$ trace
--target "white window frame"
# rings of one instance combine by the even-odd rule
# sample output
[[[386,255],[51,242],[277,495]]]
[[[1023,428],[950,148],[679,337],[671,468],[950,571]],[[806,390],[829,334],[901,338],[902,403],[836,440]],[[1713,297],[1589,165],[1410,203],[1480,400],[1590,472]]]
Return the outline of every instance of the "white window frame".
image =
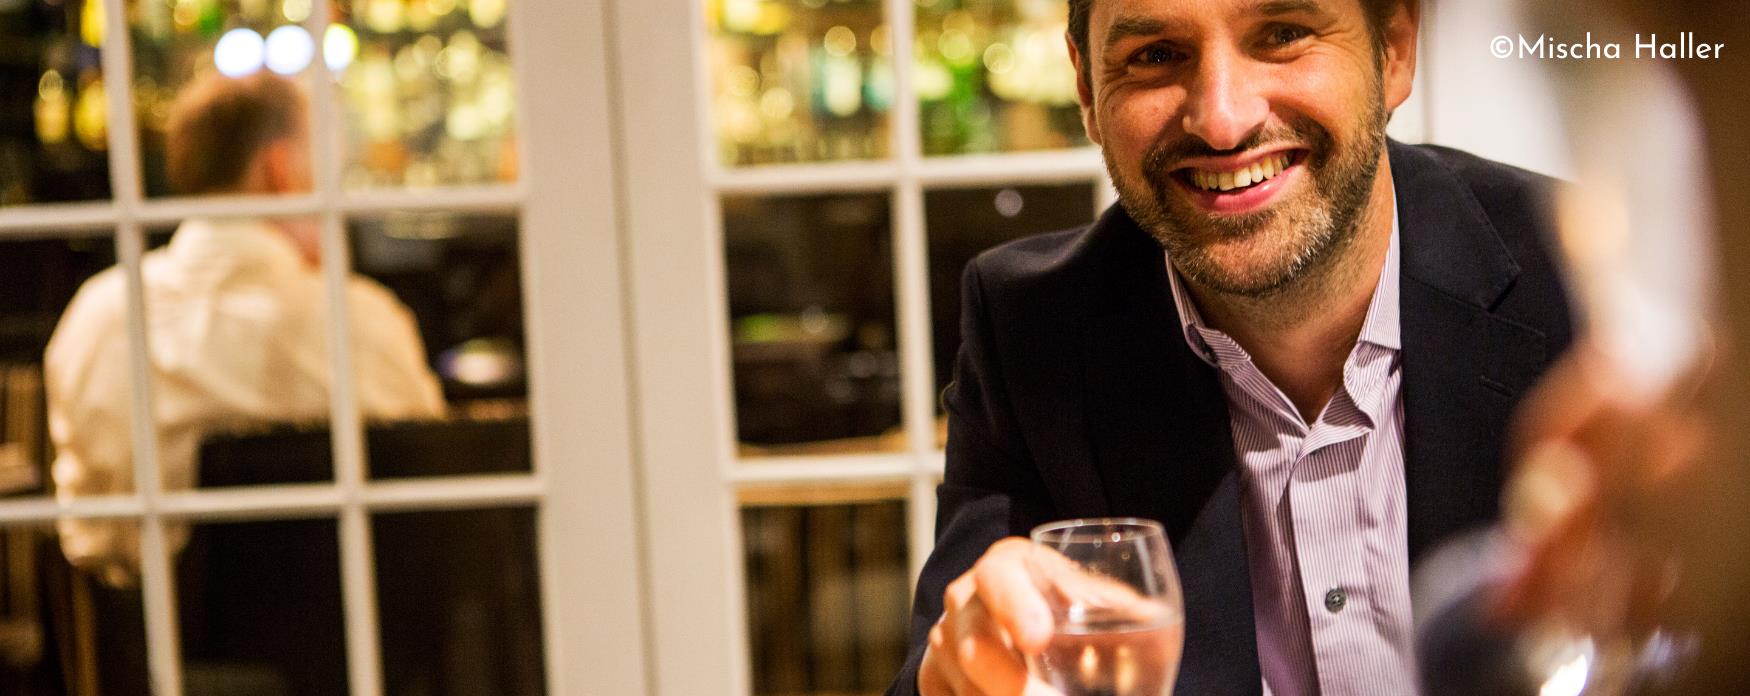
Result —
[[[616,61],[618,80],[624,87],[619,107],[625,150],[625,202],[640,450],[649,578],[653,692],[660,696],[747,696],[752,690],[737,490],[750,485],[818,485],[908,482],[908,550],[913,581],[933,546],[936,488],[945,460],[937,442],[924,191],[937,187],[1067,183],[1094,183],[1096,212],[1116,201],[1098,149],[925,157],[921,152],[918,108],[909,71],[896,69],[890,123],[890,155],[880,160],[729,168],[719,165],[709,97],[708,34],[702,0],[613,0],[619,47],[640,47]],[[723,195],[771,195],[882,191],[892,194],[896,317],[901,369],[901,407],[906,449],[899,453],[745,458],[738,456],[720,202]],[[883,11],[895,56],[912,56],[913,2],[886,0]],[[1425,98],[1418,93],[1398,111],[1389,130],[1399,139],[1420,142],[1426,130]]]
[[[352,696],[381,696],[383,689],[370,524],[372,512],[527,506],[536,512],[547,694],[646,693],[647,683],[624,306],[613,140],[612,92],[605,7],[566,0],[527,0],[513,4],[506,22],[517,85],[520,180],[513,184],[348,193],[340,187],[341,113],[332,89],[312,90],[312,125],[317,175],[314,193],[303,196],[145,199],[141,190],[126,0],[93,0],[103,2],[106,41],[101,55],[107,102],[110,201],[0,208],[0,240],[113,234],[118,261],[127,278],[136,493],[59,502],[49,497],[0,501],[0,525],[46,524],[66,517],[120,517],[140,520],[148,670],[154,695],[183,693],[173,570],[164,535],[165,520],[337,518],[349,685]],[[140,275],[145,225],[216,215],[320,216],[332,374],[353,375],[344,287],[350,270],[344,221],[350,216],[408,210],[519,214],[534,463],[532,472],[374,482],[366,479],[360,415],[352,379],[335,379],[330,400],[335,479],[332,483],[168,492],[160,489]],[[314,0],[306,29],[323,37],[331,0]],[[330,79],[322,60],[310,67],[319,85]]]

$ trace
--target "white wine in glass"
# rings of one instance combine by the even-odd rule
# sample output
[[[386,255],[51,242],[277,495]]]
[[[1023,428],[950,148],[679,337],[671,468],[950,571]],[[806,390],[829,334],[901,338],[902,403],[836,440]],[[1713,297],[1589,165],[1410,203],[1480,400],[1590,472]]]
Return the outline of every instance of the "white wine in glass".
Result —
[[[1169,696],[1178,670],[1184,635],[1182,595],[1165,532],[1157,522],[1130,518],[1059,521],[1033,529],[1029,566],[1053,611],[1054,635],[1045,651],[1029,662],[1034,675],[1066,696]]]

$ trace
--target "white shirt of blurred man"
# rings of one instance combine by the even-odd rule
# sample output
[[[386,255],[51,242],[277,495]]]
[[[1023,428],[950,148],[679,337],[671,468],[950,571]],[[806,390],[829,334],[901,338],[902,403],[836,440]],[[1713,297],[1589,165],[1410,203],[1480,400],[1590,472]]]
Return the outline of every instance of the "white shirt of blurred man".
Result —
[[[329,408],[328,324],[316,226],[310,220],[188,219],[177,230],[168,246],[144,255],[142,269],[153,402],[162,480],[167,491],[192,487],[200,442],[213,433],[271,422],[319,422]],[[57,453],[53,468],[57,499],[128,493],[134,489],[126,277],[118,266],[93,277],[75,295],[46,349],[45,366],[50,431]],[[179,194],[288,194],[309,192],[311,181],[304,97],[295,84],[264,72],[241,80],[210,75],[189,86],[172,109],[167,140],[169,180]],[[438,382],[429,369],[411,312],[380,284],[355,274],[346,289],[359,408],[367,419],[438,418],[445,409]],[[138,575],[138,525],[129,521],[66,519],[59,523],[62,549],[69,561],[114,585],[127,585]],[[186,528],[167,529],[172,550],[186,541]]]

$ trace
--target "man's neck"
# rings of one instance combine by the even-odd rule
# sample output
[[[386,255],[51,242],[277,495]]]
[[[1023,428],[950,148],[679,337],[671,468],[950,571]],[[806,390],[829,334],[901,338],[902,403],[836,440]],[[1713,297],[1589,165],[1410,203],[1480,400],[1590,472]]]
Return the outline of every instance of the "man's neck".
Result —
[[[1344,365],[1359,336],[1390,246],[1394,212],[1389,165],[1382,162],[1372,193],[1356,233],[1320,265],[1284,289],[1262,298],[1224,294],[1186,282],[1206,324],[1227,334],[1248,353],[1257,367],[1290,399],[1306,422],[1314,422],[1340,385]]]

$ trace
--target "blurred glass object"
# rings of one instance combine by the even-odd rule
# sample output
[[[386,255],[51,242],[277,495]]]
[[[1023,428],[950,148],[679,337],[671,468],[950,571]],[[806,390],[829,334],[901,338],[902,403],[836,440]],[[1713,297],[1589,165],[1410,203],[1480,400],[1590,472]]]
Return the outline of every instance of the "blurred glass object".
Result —
[[[912,0],[915,4],[913,82],[919,100],[923,153],[929,155],[1061,149],[1088,145],[1081,120],[1076,91],[1076,76],[1063,41],[1067,26],[1067,4],[1061,0]]]
[[[900,449],[899,372],[895,333],[890,197],[886,192],[774,197],[726,197],[722,203],[739,440],[746,455],[851,452]]]
[[[145,696],[149,695],[142,603],[138,587],[112,587],[68,565],[58,546],[54,526],[46,524],[26,524],[0,527],[0,693],[16,696]]]
[[[887,27],[880,0],[706,0],[704,6],[709,38],[712,113],[721,164],[728,167],[774,163],[884,158],[889,154],[888,130],[893,88],[893,64]]]
[[[952,379],[955,360],[960,344],[960,321],[961,277],[966,264],[984,250],[1025,236],[1086,225],[1094,219],[1095,188],[1091,182],[979,188],[942,188],[925,191],[925,211],[929,245],[930,293],[936,393],[940,393]]]
[[[479,184],[517,180],[516,82],[508,51],[505,22],[508,0],[338,0],[338,18],[322,41],[330,69],[335,71],[346,115],[345,186],[350,189]]]
[[[135,64],[135,108],[140,129],[142,175],[148,196],[170,194],[164,168],[164,138],[170,106],[179,90],[204,71],[242,76],[265,70],[304,77],[317,59],[325,62],[344,114],[342,180],[346,188],[423,187],[515,181],[517,177],[514,80],[504,30],[505,0],[342,0],[335,3],[335,21],[317,38],[303,26],[311,11],[310,0],[128,0]]]
[[[0,207],[32,203],[105,199],[110,196],[107,144],[107,116],[100,51],[102,44],[102,3],[98,0],[12,0],[0,3],[0,115]]]
[[[342,695],[348,692],[337,526],[333,519],[207,523],[195,524],[187,546],[176,563],[178,616],[186,692],[191,696],[245,694],[260,696],[288,696],[317,693]]]
[[[535,514],[529,507],[479,510],[387,513],[373,516],[384,685],[386,696],[536,696],[545,693],[539,574],[536,560]]]
[[[760,696],[880,694],[905,660],[909,575],[907,560],[905,502],[880,498],[905,495],[905,485],[874,485],[864,487],[760,489],[744,491],[741,515],[745,553],[748,622],[754,693]]]
[[[1715,281],[1712,207],[1700,118],[1671,60],[1531,60],[1530,71],[1548,81],[1557,97],[1576,180],[1556,192],[1556,228],[1579,329],[1575,347],[1547,375],[1515,426],[1524,443],[1503,497],[1503,520],[1496,532],[1454,542],[1438,554],[1457,560],[1418,570],[1419,605],[1441,608],[1430,615],[1450,620],[1423,622],[1419,649],[1431,695],[1480,693],[1606,696],[1663,692],[1692,666],[1700,645],[1686,621],[1665,604],[1698,560],[1680,556],[1670,493],[1692,466],[1694,380],[1712,359]],[[1524,24],[1523,35],[1558,35],[1584,16],[1602,36],[1635,36],[1626,13],[1605,11],[1579,0],[1513,2]],[[1504,585],[1494,594],[1478,589]]]

